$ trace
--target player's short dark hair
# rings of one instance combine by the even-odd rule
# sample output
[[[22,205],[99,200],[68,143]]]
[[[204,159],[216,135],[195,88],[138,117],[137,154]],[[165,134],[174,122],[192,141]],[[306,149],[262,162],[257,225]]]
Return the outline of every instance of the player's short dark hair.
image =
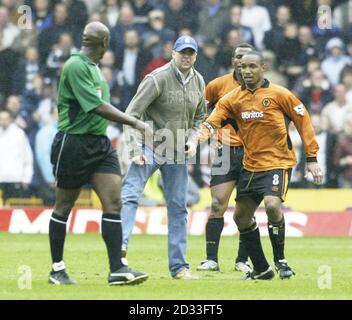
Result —
[[[253,51],[255,51],[255,47],[248,43],[247,43],[244,42],[239,44],[233,49],[232,54],[232,59],[235,55],[235,53],[238,48],[249,48]]]
[[[264,64],[264,57],[261,52],[254,50],[255,51],[251,51],[243,55],[243,57],[249,55],[254,55],[260,58],[259,59],[259,60],[261,64]]]

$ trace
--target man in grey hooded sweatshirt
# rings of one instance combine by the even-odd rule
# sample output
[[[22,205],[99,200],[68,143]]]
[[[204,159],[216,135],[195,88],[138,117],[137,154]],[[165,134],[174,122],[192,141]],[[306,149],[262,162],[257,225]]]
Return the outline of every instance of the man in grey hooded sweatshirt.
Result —
[[[203,78],[193,67],[195,62],[198,49],[196,41],[191,36],[182,36],[175,41],[171,62],[157,69],[145,77],[128,107],[126,113],[151,124],[154,131],[153,139],[145,139],[135,130],[126,127],[125,132],[132,162],[129,167],[123,182],[122,191],[122,206],[121,215],[123,227],[123,251],[127,250],[127,245],[134,225],[138,201],[148,179],[159,168],[163,180],[164,192],[168,215],[168,250],[169,268],[171,275],[174,279],[183,279],[187,280],[198,279],[189,272],[189,265],[186,261],[187,235],[187,217],[186,200],[188,179],[187,166],[188,159],[196,154],[196,146],[195,139],[198,128],[206,114],[206,108],[204,92],[205,86]]]

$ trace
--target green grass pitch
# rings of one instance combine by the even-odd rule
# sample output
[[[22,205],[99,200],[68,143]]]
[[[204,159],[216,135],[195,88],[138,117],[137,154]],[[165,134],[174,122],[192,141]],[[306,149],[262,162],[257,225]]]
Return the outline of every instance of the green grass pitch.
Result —
[[[297,274],[295,278],[288,280],[281,280],[277,277],[271,281],[242,281],[240,273],[233,271],[234,258],[238,243],[238,237],[223,237],[220,244],[220,264],[221,272],[196,272],[195,268],[204,257],[204,236],[189,236],[188,258],[193,272],[201,277],[201,280],[188,281],[172,280],[168,272],[166,236],[133,235],[127,257],[132,268],[150,273],[148,281],[138,286],[108,287],[107,282],[107,259],[104,243],[99,234],[68,235],[66,241],[65,260],[69,274],[78,281],[78,285],[69,287],[49,285],[47,279],[50,266],[48,235],[28,235],[0,233],[0,299],[111,299],[128,300],[132,299],[143,300],[176,300],[180,299],[195,300],[219,299],[224,300],[251,299],[352,299],[352,238],[288,238],[286,242],[286,253],[290,264]],[[263,243],[268,259],[272,260],[271,248],[268,237],[263,237]],[[29,283],[24,281],[26,275],[23,270],[30,270],[32,280],[30,290]]]

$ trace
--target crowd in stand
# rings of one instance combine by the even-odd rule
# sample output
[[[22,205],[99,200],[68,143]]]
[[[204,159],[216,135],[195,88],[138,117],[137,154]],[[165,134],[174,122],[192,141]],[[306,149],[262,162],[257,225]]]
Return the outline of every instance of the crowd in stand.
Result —
[[[50,0],[0,0],[0,187],[4,197],[36,195],[44,199],[44,203],[51,204],[54,198],[54,178],[50,162],[50,146],[57,129],[56,91],[62,65],[71,54],[79,51],[82,30],[88,21],[101,21],[109,27],[111,32],[111,45],[100,65],[103,73],[110,86],[113,105],[124,111],[144,76],[171,59],[173,43],[178,36],[189,34],[196,38],[200,47],[195,67],[204,77],[206,83],[231,70],[231,55],[234,47],[241,42],[248,42],[262,52],[268,68],[266,76],[270,81],[283,85],[292,90],[304,103],[311,115],[320,145],[319,162],[325,173],[324,187],[352,187],[352,1],[314,0],[256,0]],[[304,159],[300,139],[293,126],[289,133],[299,161],[293,173],[292,187],[314,187],[304,176]],[[198,186],[207,186],[210,166],[197,164],[189,170]],[[17,24],[21,15],[18,10],[19,5],[29,5],[32,10],[32,27],[23,29]],[[122,128],[112,126],[108,131],[112,140],[119,144]],[[205,146],[199,151],[200,158],[208,157],[209,150]]]

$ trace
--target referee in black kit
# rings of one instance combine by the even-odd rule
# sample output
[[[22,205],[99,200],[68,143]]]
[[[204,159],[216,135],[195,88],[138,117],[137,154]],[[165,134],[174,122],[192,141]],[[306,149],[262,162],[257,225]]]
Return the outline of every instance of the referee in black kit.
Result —
[[[64,66],[61,74],[58,92],[59,130],[52,145],[51,160],[54,166],[54,172],[56,179],[56,200],[49,226],[49,234],[52,263],[52,270],[49,275],[49,283],[67,285],[76,283],[66,272],[66,268],[63,258],[63,251],[68,217],[80,193],[81,187],[90,182],[102,203],[103,211],[101,229],[108,253],[110,268],[108,279],[109,285],[139,284],[149,278],[146,273],[133,271],[121,263],[121,249],[122,235],[120,213],[121,204],[120,197],[121,178],[119,165],[116,153],[113,149],[106,133],[109,120],[129,125],[150,135],[152,131],[148,125],[119,111],[110,104],[110,97],[109,88],[97,64],[108,49],[110,33],[107,27],[99,22],[91,22],[84,29],[82,47],[80,52],[71,56]]]

